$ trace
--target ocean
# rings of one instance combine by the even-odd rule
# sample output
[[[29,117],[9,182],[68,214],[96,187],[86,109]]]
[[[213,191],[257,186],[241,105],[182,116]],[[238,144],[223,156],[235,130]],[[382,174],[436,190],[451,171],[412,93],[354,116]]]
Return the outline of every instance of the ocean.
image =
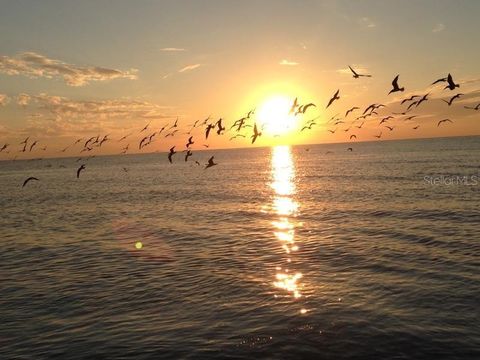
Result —
[[[0,359],[9,359],[347,359],[480,359],[480,136],[450,138],[198,151],[185,164],[182,153],[174,155],[174,164],[169,164],[165,153],[95,157],[85,162],[86,169],[76,179],[77,158],[0,162],[1,213],[0,222]],[[207,159],[214,154],[217,166],[204,170]],[[22,188],[23,181],[31,175],[39,178]]]

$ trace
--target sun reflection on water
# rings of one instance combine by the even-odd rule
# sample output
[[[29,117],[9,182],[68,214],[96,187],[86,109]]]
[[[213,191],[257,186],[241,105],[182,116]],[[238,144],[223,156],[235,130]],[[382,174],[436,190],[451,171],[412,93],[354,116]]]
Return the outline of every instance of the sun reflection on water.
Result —
[[[287,295],[297,299],[302,296],[301,291],[302,286],[301,281],[302,277],[302,273],[291,268],[294,263],[292,261],[295,252],[299,250],[298,246],[295,242],[295,223],[294,219],[299,209],[299,204],[294,200],[295,190],[295,170],[290,147],[286,146],[275,146],[272,151],[272,181],[271,186],[274,191],[273,206],[273,211],[279,217],[272,222],[274,229],[274,234],[285,253],[284,261],[285,265],[276,267],[275,279],[273,285],[277,288],[285,291]]]

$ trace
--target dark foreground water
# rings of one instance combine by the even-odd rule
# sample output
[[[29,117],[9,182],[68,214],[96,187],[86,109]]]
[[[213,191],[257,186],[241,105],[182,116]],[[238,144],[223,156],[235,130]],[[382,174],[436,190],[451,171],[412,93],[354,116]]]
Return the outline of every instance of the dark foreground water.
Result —
[[[80,179],[76,180],[77,159],[0,162],[1,213],[0,222],[0,359],[111,359],[218,359],[222,358],[323,359],[369,358],[374,359],[478,359],[480,355],[480,137],[459,138],[355,144],[353,153],[342,144],[203,152],[195,158],[204,163],[212,153],[219,165],[207,170],[178,158],[174,165],[168,164],[165,154],[93,158],[88,163]],[[40,178],[21,189],[21,184],[28,175]]]

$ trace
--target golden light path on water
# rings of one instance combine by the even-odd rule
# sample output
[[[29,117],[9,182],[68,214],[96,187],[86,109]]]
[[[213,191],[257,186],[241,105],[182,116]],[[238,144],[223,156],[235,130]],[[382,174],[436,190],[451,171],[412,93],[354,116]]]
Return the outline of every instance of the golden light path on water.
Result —
[[[299,248],[295,241],[295,217],[298,211],[299,204],[293,199],[296,191],[295,184],[295,170],[293,161],[291,151],[289,146],[277,146],[272,149],[272,181],[270,185],[274,191],[273,206],[273,210],[279,217],[272,222],[274,229],[274,234],[285,253],[285,265],[276,267],[274,286],[285,291],[296,299],[302,296],[301,290],[302,286],[301,279],[303,274],[291,268],[293,264],[292,260]],[[299,313],[304,314],[307,310],[302,308]]]

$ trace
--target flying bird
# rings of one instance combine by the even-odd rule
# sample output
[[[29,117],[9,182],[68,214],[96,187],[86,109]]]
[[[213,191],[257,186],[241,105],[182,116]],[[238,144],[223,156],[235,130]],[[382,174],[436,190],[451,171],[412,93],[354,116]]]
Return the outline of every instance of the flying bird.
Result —
[[[431,85],[434,85],[441,82],[445,82],[447,81],[447,77],[443,77],[445,78],[441,78],[433,82]]]
[[[371,77],[371,75],[363,74],[359,74],[350,66],[348,66],[351,71],[353,74],[353,78],[358,79],[356,78],[363,77]]]
[[[440,120],[437,124],[437,128],[438,127],[443,123],[449,122],[452,123],[454,122],[449,119],[442,119],[444,120]]]
[[[85,169],[85,164],[82,164],[77,170],[77,179],[79,178],[81,171]]]
[[[394,129],[394,127],[388,126],[384,126],[387,128],[391,131],[395,130]]]
[[[357,139],[356,135],[353,134],[350,136],[350,140],[353,138]]]
[[[189,157],[193,155],[194,154],[190,151],[192,150],[187,150],[185,157],[185,162],[187,162]]]
[[[29,181],[34,180],[39,181],[39,179],[35,177],[30,177],[26,179],[23,183],[22,188],[26,186],[28,182],[31,182]]]
[[[455,95],[447,101],[447,100],[443,99],[441,99],[449,105],[447,106],[451,106],[451,105],[455,99],[460,97],[461,96],[465,94],[459,93]]]
[[[217,131],[217,135],[221,135],[221,132],[225,130],[225,127],[222,126],[222,118],[220,118],[216,123],[217,127],[218,127]]]
[[[189,148],[191,144],[192,146],[194,143],[193,139],[192,141],[193,137],[194,136],[190,136],[186,145],[187,148]]]
[[[447,79],[447,81],[448,85],[444,88],[444,90],[448,88],[448,89],[453,90],[457,87],[461,86],[459,84],[454,84],[453,78],[449,72]]]
[[[169,151],[168,158],[169,162],[172,163],[172,156],[177,152],[173,149],[175,149],[175,146],[174,146],[172,147],[171,147]]]
[[[347,151],[351,151],[352,153],[353,149],[354,148],[349,147],[348,149],[347,147]]]
[[[404,91],[404,87],[399,88],[398,81],[399,75],[397,75],[392,82],[392,87],[393,87],[388,94],[388,95],[394,92],[402,91],[402,92]]]
[[[346,118],[348,115],[348,114],[357,109],[359,109],[359,107],[352,107],[352,108],[346,111],[345,116]]]
[[[477,112],[480,108],[480,103],[478,104],[474,107],[466,106],[464,106],[464,108],[473,110],[477,110]]]
[[[140,133],[148,129],[148,128],[150,124],[149,122],[140,132]]]
[[[257,137],[261,136],[262,134],[262,133],[258,131],[256,123],[254,125],[254,133],[251,137],[252,139],[251,143],[253,144],[256,141]]]
[[[215,124],[208,124],[206,130],[205,135],[205,139],[208,139],[209,134],[211,130],[215,128]]]
[[[298,98],[295,98],[295,99],[290,109],[289,114],[291,114],[295,113],[295,111],[298,106]]]
[[[418,129],[420,125],[418,125],[412,128],[413,130],[417,130]]]
[[[302,106],[302,114],[306,114],[305,113],[309,107],[315,107],[317,106],[313,103],[309,103],[307,104]]]
[[[213,161],[214,157],[215,156],[211,156],[209,160],[208,159],[208,163],[205,165],[205,169],[206,169],[213,166],[217,165],[218,164]]]
[[[335,100],[339,100],[340,99],[339,94],[339,89],[338,89],[331,99],[329,101],[326,107],[327,109]]]
[[[379,139],[381,138],[382,134],[382,132],[380,132],[379,135],[375,135],[373,136]]]
[[[427,96],[431,93],[428,93],[426,94],[419,100],[418,101],[416,104],[416,108],[417,107],[423,102],[428,100]]]
[[[401,101],[401,105],[408,101],[411,101],[418,97],[421,97],[418,95],[413,95],[409,98],[404,99]]]

